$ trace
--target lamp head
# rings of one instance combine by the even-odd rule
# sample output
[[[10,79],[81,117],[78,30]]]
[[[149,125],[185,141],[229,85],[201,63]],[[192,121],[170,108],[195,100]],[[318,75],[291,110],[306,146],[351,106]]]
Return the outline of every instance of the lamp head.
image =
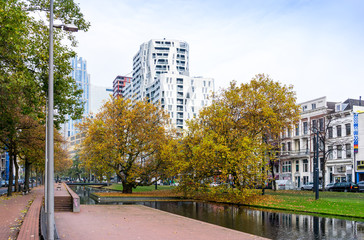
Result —
[[[63,27],[64,30],[67,31],[74,32],[78,32],[78,27],[73,24],[64,24]]]

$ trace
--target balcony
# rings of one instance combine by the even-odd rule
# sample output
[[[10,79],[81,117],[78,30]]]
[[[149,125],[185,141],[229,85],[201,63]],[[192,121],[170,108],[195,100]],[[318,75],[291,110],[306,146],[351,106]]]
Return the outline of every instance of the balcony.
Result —
[[[280,154],[281,157],[287,157],[285,156],[296,157],[302,157],[307,156],[311,153],[310,152],[307,148],[306,150],[299,150],[285,151],[281,151]]]
[[[334,174],[345,174],[346,172],[346,166],[343,166],[335,168]]]

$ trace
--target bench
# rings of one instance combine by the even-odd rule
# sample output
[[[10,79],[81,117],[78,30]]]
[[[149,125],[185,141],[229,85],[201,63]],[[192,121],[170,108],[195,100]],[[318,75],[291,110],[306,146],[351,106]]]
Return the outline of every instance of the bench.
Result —
[[[17,238],[19,240],[39,240],[39,231],[40,211],[42,203],[42,197],[41,195],[37,195],[33,202],[28,210],[27,214],[26,214],[22,224],[20,230],[19,234]]]

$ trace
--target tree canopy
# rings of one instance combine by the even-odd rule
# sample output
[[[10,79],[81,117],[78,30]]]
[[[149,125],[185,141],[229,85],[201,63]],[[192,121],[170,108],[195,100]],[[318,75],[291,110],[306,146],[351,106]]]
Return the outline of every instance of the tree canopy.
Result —
[[[170,161],[172,173],[180,177],[182,187],[189,188],[204,186],[218,177],[223,182],[231,184],[239,189],[252,188],[263,185],[267,175],[265,170],[268,160],[267,153],[274,148],[268,140],[278,136],[284,127],[290,126],[298,119],[298,108],[296,104],[295,93],[291,88],[274,81],[266,75],[259,74],[248,83],[244,83],[238,86],[236,82],[231,82],[230,87],[222,90],[219,94],[214,94],[212,98],[212,104],[201,111],[198,117],[189,122],[188,130],[182,138],[175,142],[171,142],[169,148],[164,153],[165,158]]]
[[[164,112],[157,106],[147,102],[142,101],[134,102],[121,98],[112,98],[102,106],[100,113],[94,118],[90,118],[79,126],[84,137],[85,137],[81,145],[80,158],[91,170],[102,175],[113,170],[120,178],[123,185],[123,192],[128,193],[132,193],[132,188],[143,182],[150,183],[151,177],[157,177],[156,174],[161,165],[159,160],[160,158],[160,149],[166,141],[166,134],[165,125],[167,121],[167,117]]]
[[[49,38],[49,23],[35,16],[34,12],[45,11],[49,16],[49,1],[43,0],[6,0],[0,2],[0,148],[10,153],[11,165],[19,151],[18,146],[20,131],[27,128],[26,121],[21,120],[31,118],[41,124],[45,123],[46,102],[48,86]],[[55,119],[55,126],[59,127],[65,120],[65,116],[68,115],[75,119],[80,118],[83,111],[83,103],[79,101],[82,91],[77,89],[76,81],[70,76],[72,68],[69,59],[77,54],[71,47],[63,43],[63,39],[68,38],[72,46],[76,46],[77,42],[72,33],[66,33],[59,29],[54,29],[54,108],[58,113]],[[87,31],[90,25],[84,18],[78,5],[71,0],[63,1],[59,0],[54,3],[54,17],[65,23],[73,23],[81,30]],[[10,182],[13,176],[10,168]],[[11,187],[7,192],[11,195]]]

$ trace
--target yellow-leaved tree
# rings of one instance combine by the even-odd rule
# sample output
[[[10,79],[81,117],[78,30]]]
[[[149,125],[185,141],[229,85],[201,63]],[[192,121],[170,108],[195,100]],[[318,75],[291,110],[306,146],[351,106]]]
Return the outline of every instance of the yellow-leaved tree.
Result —
[[[255,188],[264,184],[266,180],[269,161],[274,159],[277,137],[284,127],[292,126],[298,119],[298,107],[296,103],[295,93],[291,86],[286,86],[274,81],[264,74],[258,74],[248,83],[243,83],[239,87],[235,81],[231,82],[230,87],[212,96],[212,104],[201,111],[198,117],[188,123],[188,130],[182,138],[170,143],[163,153],[164,158],[169,162],[171,173],[180,177],[180,187],[186,191],[192,191],[200,189],[217,177],[223,182],[227,182],[241,190]]]
[[[132,189],[142,182],[149,183],[152,178],[157,179],[161,167],[160,160],[160,150],[162,145],[166,143],[166,134],[165,125],[167,121],[167,115],[157,106],[145,101],[139,101],[135,102],[122,98],[112,98],[103,105],[100,113],[94,118],[86,120],[79,126],[85,138],[80,146],[80,159],[88,169],[105,175],[113,170],[121,179],[124,193],[132,193]]]

